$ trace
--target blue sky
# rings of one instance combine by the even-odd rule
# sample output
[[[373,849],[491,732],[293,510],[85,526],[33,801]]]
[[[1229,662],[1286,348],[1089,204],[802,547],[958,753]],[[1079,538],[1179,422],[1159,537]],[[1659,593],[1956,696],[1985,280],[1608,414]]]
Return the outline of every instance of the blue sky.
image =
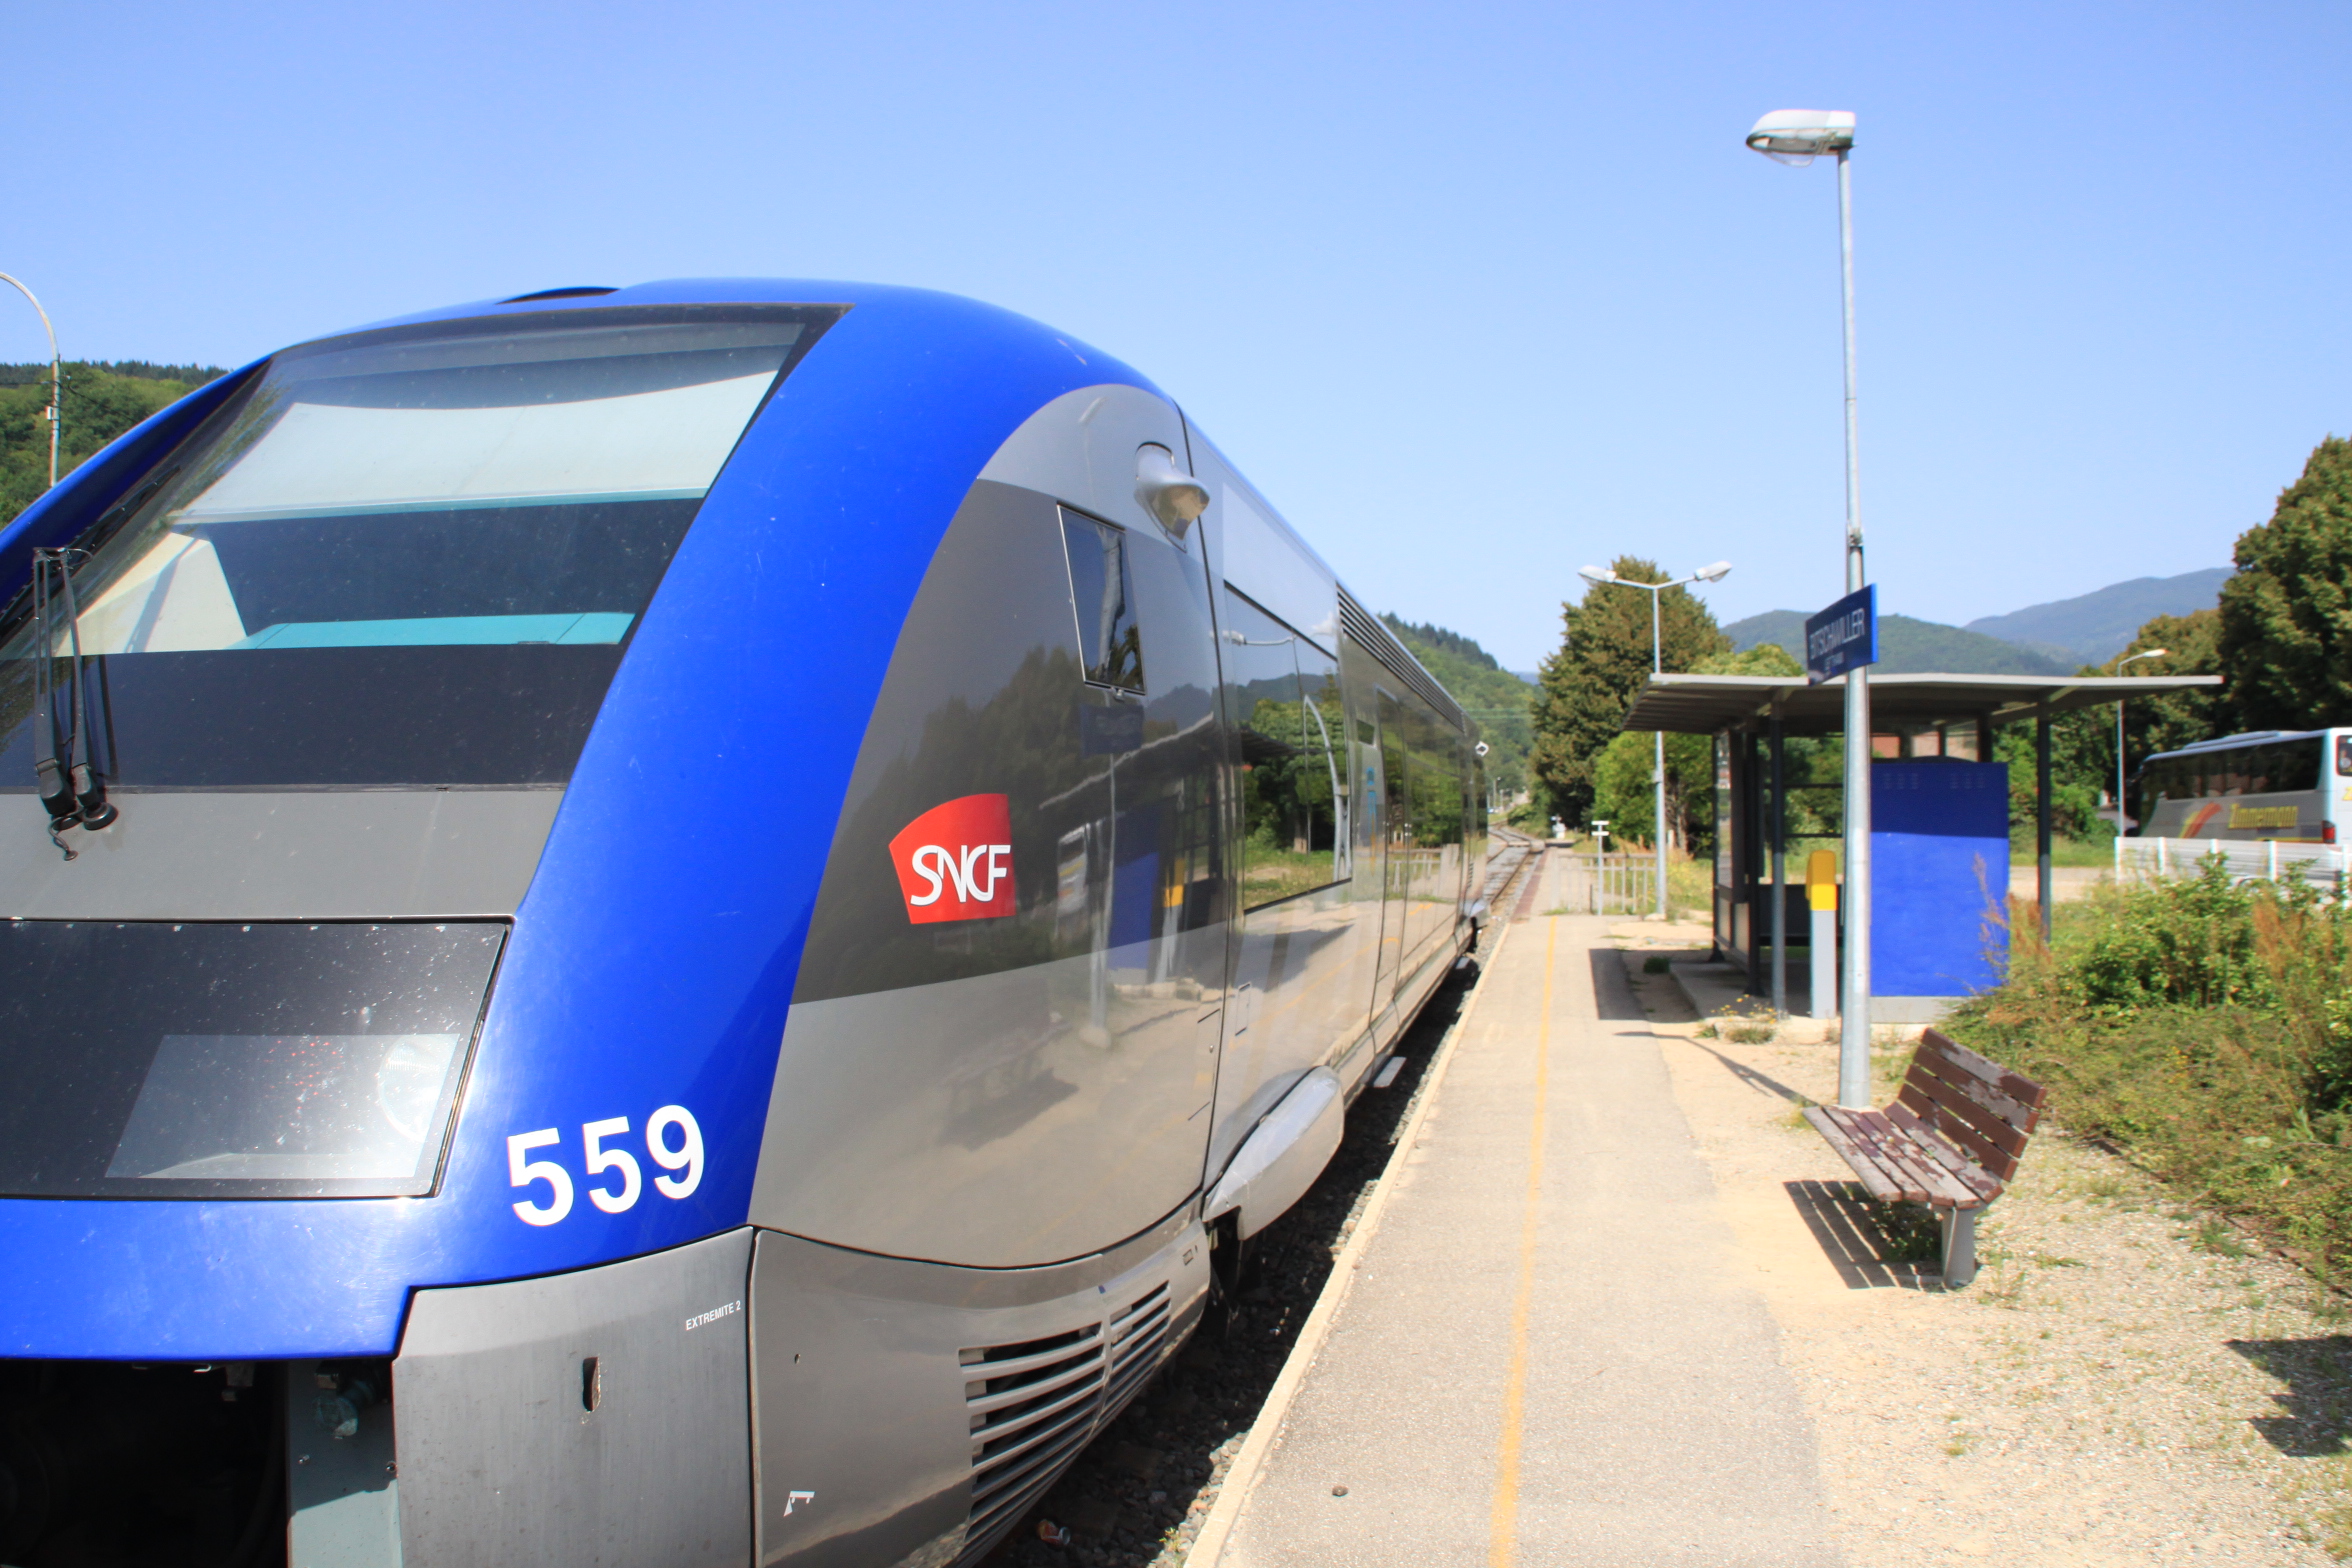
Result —
[[[418,308],[554,285],[716,274],[861,278],[946,288],[1031,313],[1130,361],[1180,401],[1373,606],[1465,630],[1519,669],[1551,650],[1577,565],[1631,549],[1682,570],[1727,557],[1737,570],[1708,596],[1723,619],[1835,598],[1842,503],[1834,172],[1773,166],[1740,144],[1758,113],[1793,105],[1855,110],[1864,514],[1884,609],[1955,623],[2135,577],[2221,565],[2324,434],[2352,432],[2346,296],[2352,11],[2340,5],[1618,6],[677,4],[41,7],[8,6],[12,143],[0,263],[43,294],[71,357],[241,362],[286,342]],[[43,357],[31,312],[0,300],[0,360]]]

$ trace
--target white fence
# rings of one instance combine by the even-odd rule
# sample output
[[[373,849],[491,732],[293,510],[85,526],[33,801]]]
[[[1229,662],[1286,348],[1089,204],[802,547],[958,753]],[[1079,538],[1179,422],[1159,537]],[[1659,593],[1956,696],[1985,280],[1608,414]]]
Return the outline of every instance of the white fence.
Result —
[[[1564,907],[1596,915],[1626,914],[1645,915],[1655,913],[1657,898],[1657,863],[1652,852],[1594,854],[1570,852],[1562,856],[1564,863]]]
[[[2228,841],[2147,837],[2116,840],[2117,880],[2157,877],[2191,878],[2200,874],[2210,859],[2218,853],[2232,878],[2238,880],[2276,880],[2298,866],[2306,880],[2321,887],[2342,888],[2346,869],[2345,851],[2337,846],[2275,841]]]

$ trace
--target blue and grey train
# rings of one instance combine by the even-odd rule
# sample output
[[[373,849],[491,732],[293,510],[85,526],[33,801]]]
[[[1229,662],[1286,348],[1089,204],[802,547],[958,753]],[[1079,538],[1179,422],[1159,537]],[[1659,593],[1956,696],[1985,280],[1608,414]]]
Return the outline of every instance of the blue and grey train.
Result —
[[[0,1561],[24,1568],[283,1563],[299,1568],[957,1564],[984,1555],[1191,1331],[1249,1238],[1299,1197],[1336,1148],[1344,1107],[1475,935],[1484,855],[1482,744],[1454,701],[1151,382],[1079,341],[1007,312],[936,293],[860,285],[721,280],[562,290],[434,312],[294,346],[200,388],[96,455],[0,534],[0,789],[21,796],[0,833]]]

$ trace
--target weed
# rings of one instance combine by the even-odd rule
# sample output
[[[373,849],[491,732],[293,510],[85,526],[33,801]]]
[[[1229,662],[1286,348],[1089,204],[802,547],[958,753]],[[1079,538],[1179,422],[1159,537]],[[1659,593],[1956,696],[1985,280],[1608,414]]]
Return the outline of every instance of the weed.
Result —
[[[2083,1268],[2088,1266],[2081,1260],[2071,1257],[2054,1255],[2037,1251],[2029,1255],[2027,1260],[2037,1268]]]
[[[2013,1269],[1999,1270],[1988,1269],[1982,1274],[1974,1294],[1986,1305],[2013,1311],[2023,1309],[2026,1277],[2022,1271]]]
[[[1642,966],[1643,972],[1650,975],[1667,974],[1670,970],[1670,961],[1665,955],[1653,954],[1645,959]]]
[[[2192,1244],[2200,1250],[2225,1258],[2236,1259],[2248,1256],[2250,1250],[2241,1243],[2233,1229],[2224,1221],[2216,1217],[2207,1217],[2200,1224]]]
[[[1716,1010],[1710,1037],[1721,1037],[1733,1043],[1750,1045],[1768,1043],[1777,1036],[1780,1020],[1767,1001],[1753,997],[1743,997]]]

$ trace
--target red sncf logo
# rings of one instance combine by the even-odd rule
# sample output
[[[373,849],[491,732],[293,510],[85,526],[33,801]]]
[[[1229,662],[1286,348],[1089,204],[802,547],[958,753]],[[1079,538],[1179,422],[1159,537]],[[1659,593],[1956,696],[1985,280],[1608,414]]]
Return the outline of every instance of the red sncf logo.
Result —
[[[914,820],[890,841],[889,850],[913,924],[1008,917],[1016,913],[1008,798],[1000,793],[966,796],[934,807]]]

